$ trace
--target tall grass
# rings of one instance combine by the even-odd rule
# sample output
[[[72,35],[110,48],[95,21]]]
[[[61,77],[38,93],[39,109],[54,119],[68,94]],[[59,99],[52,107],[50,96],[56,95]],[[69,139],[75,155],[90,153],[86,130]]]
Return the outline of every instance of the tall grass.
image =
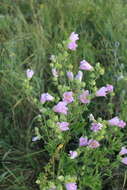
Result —
[[[36,116],[39,112],[34,104],[34,100],[30,97],[40,98],[37,96],[42,92],[51,88],[50,79],[50,75],[49,58],[51,54],[58,54],[57,46],[62,40],[67,39],[69,35],[72,31],[76,31],[80,36],[79,49],[77,53],[73,55],[72,63],[77,69],[80,56],[95,64],[99,62],[104,66],[106,71],[104,79],[99,84],[102,85],[105,79],[109,84],[111,82],[118,86],[118,102],[116,112],[117,114],[120,110],[124,110],[122,113],[123,119],[126,119],[127,104],[125,99],[127,79],[126,70],[127,72],[127,47],[126,42],[127,32],[127,5],[125,1],[119,0],[78,0],[39,0],[41,1],[33,0],[21,1],[1,0],[0,5],[0,93],[0,119],[1,123],[0,132],[0,174],[0,189],[5,190],[33,190],[38,189],[35,184],[35,180],[46,160],[46,154],[43,152],[42,143],[35,143],[31,142],[32,137],[34,134],[34,128],[39,122],[36,118]],[[30,93],[25,85],[25,70],[28,68],[32,68],[36,73],[37,78],[32,81],[34,86],[36,86],[36,92],[30,91]],[[121,80],[116,81],[120,75],[125,77]],[[126,103],[123,108],[123,102]]]

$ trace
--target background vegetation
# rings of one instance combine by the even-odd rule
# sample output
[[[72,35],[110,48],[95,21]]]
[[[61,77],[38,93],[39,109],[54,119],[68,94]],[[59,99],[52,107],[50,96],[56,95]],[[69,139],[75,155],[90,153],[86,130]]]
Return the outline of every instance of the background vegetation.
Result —
[[[77,68],[77,64],[82,56],[94,65],[99,61],[105,68],[105,74],[102,80],[98,81],[100,86],[106,83],[112,83],[115,87],[116,98],[111,100],[106,109],[107,101],[103,101],[103,110],[100,110],[100,103],[97,102],[98,109],[92,113],[96,115],[102,113],[106,119],[108,113],[112,114],[114,112],[116,115],[120,113],[123,120],[127,121],[126,115],[127,111],[127,58],[127,0],[121,0],[47,0],[1,0],[0,3],[0,124],[0,189],[5,190],[37,190],[38,186],[35,183],[37,177],[48,159],[48,155],[44,151],[42,142],[32,142],[31,140],[34,135],[34,127],[38,125],[39,119],[37,116],[39,112],[34,101],[33,97],[37,97],[41,92],[52,89],[52,85],[50,82],[51,75],[50,70],[50,55],[59,53],[56,46],[68,37],[72,31],[77,32],[80,36],[78,52],[74,53],[71,63]],[[110,184],[110,189],[116,188],[121,189],[126,180],[126,168],[122,168],[118,171],[115,171],[114,176],[108,179],[105,185]],[[28,91],[25,72],[27,68],[32,68],[36,73],[37,77],[32,80],[35,91]],[[119,183],[116,179],[121,177]],[[120,188],[117,187],[120,183]]]

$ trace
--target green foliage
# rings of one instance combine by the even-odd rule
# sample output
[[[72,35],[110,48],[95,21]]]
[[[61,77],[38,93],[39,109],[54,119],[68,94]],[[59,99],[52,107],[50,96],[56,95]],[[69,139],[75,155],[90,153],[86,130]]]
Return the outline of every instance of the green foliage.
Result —
[[[87,88],[95,88],[96,84],[98,88],[107,83],[115,85],[115,96],[112,96],[108,99],[100,99],[88,106],[89,110],[96,118],[101,117],[105,120],[116,115],[120,115],[123,120],[127,121],[126,115],[127,109],[127,99],[126,95],[127,77],[127,63],[126,59],[127,55],[126,45],[127,31],[127,2],[123,0],[58,0],[1,0],[0,3],[0,95],[0,122],[1,120],[0,134],[1,138],[0,143],[0,157],[1,161],[0,170],[0,189],[11,190],[29,189],[34,190],[39,188],[35,184],[35,180],[42,169],[48,162],[53,152],[57,149],[58,143],[61,144],[61,134],[59,134],[59,140],[52,137],[56,131],[50,134],[53,129],[54,123],[59,119],[53,115],[51,119],[48,118],[47,128],[44,128],[43,118],[40,118],[41,106],[38,102],[41,92],[51,92],[55,95],[56,91],[59,93],[55,100],[57,103],[62,94],[68,87],[68,81],[64,78],[58,88],[56,87],[58,83],[55,79],[51,82],[51,66],[49,58],[51,54],[56,54],[59,63],[66,64],[64,69],[70,69],[76,74],[80,59],[85,59],[92,63],[99,73],[98,67],[103,66],[105,71],[103,77],[99,77],[96,81],[93,81],[94,76],[88,74],[86,77],[89,82],[80,84],[77,81],[70,87],[74,89],[76,85]],[[92,189],[100,189],[103,184],[106,189],[107,183],[110,190],[118,186],[115,174],[123,179],[123,177],[125,169],[120,166],[119,175],[117,169],[113,170],[111,175],[108,167],[103,169],[107,171],[105,183],[101,182],[101,177],[98,173],[93,179],[92,173],[82,178],[83,185]],[[58,43],[66,39],[73,30],[80,34],[80,40],[78,43],[78,51],[73,53],[68,54],[66,51],[63,56],[63,46],[58,48]],[[108,161],[112,159],[112,152],[119,151],[121,140],[126,143],[126,137],[116,131],[118,140],[113,142],[113,148],[109,154],[110,159],[102,158],[103,162],[108,165]],[[40,143],[36,142],[30,142],[34,133],[34,128],[36,129],[41,125],[41,131],[35,131],[37,136],[39,132],[43,133],[43,139]],[[30,82],[25,78],[27,68],[32,68],[35,72],[36,76]],[[74,138],[83,133],[82,123],[74,124]],[[63,155],[60,165],[67,164],[66,168],[74,173],[74,165],[64,161],[67,155]],[[82,118],[79,114],[80,109],[76,104],[71,109],[75,109],[75,123],[79,118],[82,122]],[[62,76],[63,70],[61,64],[55,65],[60,71]],[[86,107],[81,111],[88,115],[88,110]],[[48,116],[52,113],[48,109],[44,111]],[[70,144],[70,148],[75,147],[75,143]],[[47,137],[49,143],[44,147]],[[48,126],[52,126],[52,130],[48,131]],[[62,184],[61,179],[59,176],[58,183]],[[124,181],[126,185],[126,172]],[[103,69],[99,72],[103,74]],[[123,180],[119,182],[123,185]],[[40,184],[42,190],[44,186]],[[84,124],[87,125],[86,119]],[[50,164],[49,171],[51,171]],[[59,157],[59,153],[56,157]]]
[[[54,77],[52,82],[53,82],[55,90],[54,97],[58,100],[62,99],[63,93],[67,91],[71,91],[75,93],[74,94],[75,101],[69,105],[68,104],[69,111],[68,115],[62,115],[58,116],[53,112],[52,108],[52,104],[49,103],[42,105],[42,124],[40,124],[40,134],[42,139],[46,142],[44,146],[50,156],[50,158],[48,162],[45,166],[36,183],[40,185],[40,190],[44,189],[47,190],[55,187],[60,190],[64,189],[65,184],[71,182],[77,182],[78,186],[78,189],[83,190],[81,189],[89,188],[92,190],[101,190],[103,187],[103,180],[104,176],[112,177],[113,170],[119,168],[119,162],[121,159],[119,155],[117,156],[119,150],[123,143],[124,133],[120,130],[122,129],[109,126],[107,121],[100,118],[92,120],[92,122],[97,122],[103,124],[103,128],[97,132],[90,132],[90,124],[88,120],[88,116],[91,112],[91,108],[87,104],[83,105],[79,103],[79,95],[81,94],[84,87],[84,81],[79,81],[76,79],[70,80],[72,81],[67,80],[66,72],[70,69],[74,72],[74,68],[72,64],[70,68],[69,62],[70,58],[68,53],[66,49],[66,42],[64,42],[63,45],[58,45],[59,50],[59,54],[53,57],[51,64],[50,64],[52,68],[56,68],[59,74],[58,78]],[[100,64],[96,64],[96,66],[93,71],[87,71],[85,77],[85,89],[89,89],[91,93],[90,98],[93,103],[95,111],[96,109],[96,103],[95,94],[97,90],[96,82],[104,73],[103,69],[100,66]],[[89,147],[80,147],[78,143],[80,136],[86,136],[90,139],[95,139],[101,143],[100,148],[92,149],[88,146]],[[58,128],[57,122],[61,122],[66,121],[70,123],[70,131],[61,132]],[[69,158],[69,150],[76,150],[78,154],[78,157],[74,159]],[[109,110],[108,116],[106,113],[105,117],[111,117]],[[43,135],[47,133],[48,130],[47,137]],[[115,96],[112,92],[111,97]],[[101,107],[103,107],[102,100],[101,102]],[[57,103],[59,101],[53,100]]]

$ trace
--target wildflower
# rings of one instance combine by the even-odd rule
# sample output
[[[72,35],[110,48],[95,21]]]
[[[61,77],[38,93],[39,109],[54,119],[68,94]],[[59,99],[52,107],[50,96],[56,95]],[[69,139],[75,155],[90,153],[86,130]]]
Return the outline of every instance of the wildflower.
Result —
[[[78,34],[77,34],[74,32],[72,32],[69,38],[71,41],[75,41],[79,40]]]
[[[96,148],[100,146],[100,143],[98,141],[91,139],[88,141],[88,146],[91,148]]]
[[[73,80],[74,76],[72,72],[68,71],[67,74],[67,76],[69,80]]]
[[[99,96],[97,97],[101,96],[105,97],[108,93],[113,92],[113,85],[111,85],[107,84],[106,86],[102,87],[96,92],[96,96]]]
[[[127,157],[123,158],[121,160],[122,164],[123,162],[126,166],[127,164]]]
[[[52,96],[48,93],[43,93],[42,95],[41,93],[41,98],[40,99],[41,103],[45,103],[46,101],[50,101],[54,100],[54,97]]]
[[[26,74],[28,79],[31,79],[34,74],[34,71],[30,69],[27,69]]]
[[[87,90],[83,92],[79,97],[80,101],[85,104],[90,103],[90,100],[86,97],[89,97],[89,91]]]
[[[83,76],[83,72],[81,71],[79,71],[75,78],[76,79],[80,81],[81,83]]]
[[[111,85],[107,84],[106,86],[107,92],[113,92],[113,85]]]
[[[58,125],[61,131],[65,131],[69,130],[69,126],[68,128],[69,124],[68,122],[57,122]]]
[[[39,136],[36,136],[32,138],[33,143],[34,142],[41,139],[40,138]]]
[[[124,128],[126,126],[126,122],[124,122],[124,121],[119,119],[118,117],[115,117],[110,120],[108,120],[109,125],[113,126],[117,126],[121,128]]]
[[[68,45],[68,49],[73,50],[73,51],[76,50],[77,46],[76,41],[79,39],[78,34],[77,34],[74,32],[72,32],[69,38],[70,40],[69,44]]]
[[[69,91],[71,92],[65,92],[63,95],[63,101],[68,104],[69,103],[73,102],[74,100],[73,96],[73,92]]]
[[[78,45],[77,45],[75,41],[71,41],[68,45],[68,49],[75,51]]]
[[[70,155],[69,153],[71,159],[73,159],[77,157],[78,155],[77,151],[69,151]]]
[[[101,96],[105,97],[107,93],[107,88],[105,87],[101,87],[96,93],[97,98],[98,97]]]
[[[123,155],[127,154],[127,149],[124,147],[122,147],[120,153],[119,151],[119,155]]]
[[[65,106],[68,105],[64,102],[60,101],[57,105],[53,107],[53,111],[56,112],[61,113],[66,115],[68,110],[69,109]]]
[[[74,182],[70,183],[68,183],[65,185],[66,189],[67,190],[77,190],[77,184]]]
[[[94,121],[95,119],[93,115],[94,114],[90,114],[88,118],[89,118],[90,121]]]
[[[96,132],[100,130],[101,130],[101,129],[103,125],[100,123],[92,123],[91,130],[95,132]]]
[[[87,137],[83,138],[85,137],[80,137],[79,142],[79,146],[87,146],[88,144],[88,138]]]
[[[53,67],[52,72],[53,76],[57,78],[58,77],[58,73],[56,69],[54,68]]]
[[[119,118],[117,117],[115,117],[109,120],[108,119],[108,123],[111,125],[113,125],[117,126],[119,122]]]
[[[118,127],[123,128],[126,126],[126,122],[125,122],[122,120],[120,120],[118,126]]]
[[[80,67],[78,67],[82,70],[86,70],[89,71],[93,70],[93,68],[86,60],[82,60],[80,63]]]

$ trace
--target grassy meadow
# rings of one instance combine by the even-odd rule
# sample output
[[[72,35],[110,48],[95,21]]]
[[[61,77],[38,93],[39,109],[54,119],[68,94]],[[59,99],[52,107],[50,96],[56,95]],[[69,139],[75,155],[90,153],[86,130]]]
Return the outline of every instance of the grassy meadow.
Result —
[[[59,54],[59,47],[62,41],[66,40],[73,31],[79,34],[80,39],[78,42],[78,50],[70,54],[69,64],[73,65],[74,73],[78,68],[78,63],[83,58],[87,60],[95,67],[98,62],[105,70],[104,76],[97,79],[98,88],[108,83],[114,86],[115,95],[113,98],[96,100],[89,108],[95,117],[102,117],[106,119],[115,115],[119,115],[126,123],[127,121],[127,31],[127,0],[26,0],[0,0],[0,190],[46,190],[41,186],[36,183],[38,178],[43,172],[45,165],[49,162],[50,156],[44,145],[43,138],[39,141],[33,142],[31,137],[35,136],[35,129],[41,126],[40,112],[38,100],[42,92],[55,92],[54,86],[52,82],[52,77],[50,63],[51,63],[50,56]],[[102,187],[99,186],[82,188],[81,190],[126,190],[127,186],[127,167],[122,164],[113,170],[109,175],[103,177],[102,182]],[[30,88],[26,75],[26,70],[29,68],[34,69],[36,77],[32,77]],[[127,130],[125,127],[124,132],[120,137],[125,146],[127,145]],[[45,138],[47,134],[42,132]]]

